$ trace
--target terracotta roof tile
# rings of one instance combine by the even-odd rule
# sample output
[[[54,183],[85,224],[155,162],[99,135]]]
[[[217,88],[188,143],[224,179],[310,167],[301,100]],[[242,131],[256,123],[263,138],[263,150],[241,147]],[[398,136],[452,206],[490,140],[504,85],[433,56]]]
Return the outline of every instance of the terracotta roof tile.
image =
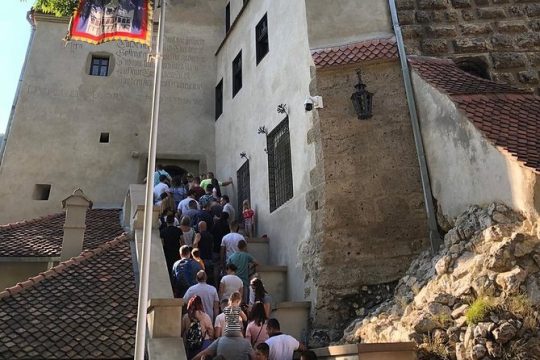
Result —
[[[0,257],[60,257],[63,234],[63,226],[65,219],[65,213],[60,213],[39,218],[0,226]],[[107,241],[114,239],[118,235],[122,234],[123,230],[120,224],[120,210],[116,209],[93,209],[88,211],[86,223],[87,225],[83,247],[83,249],[90,249],[95,248]]]
[[[414,70],[426,81],[450,96],[457,106],[491,143],[509,153],[519,161],[536,172],[540,174],[540,97],[505,84],[500,84],[473,76],[462,71],[450,60],[410,56],[409,62]]]
[[[398,59],[398,53],[395,38],[388,38],[384,39],[377,39],[364,41],[345,45],[337,47],[315,49],[311,51],[314,62],[317,68],[325,68],[333,66],[352,64],[364,61],[380,60],[387,59]]]
[[[0,293],[0,353],[2,358],[11,359],[133,359],[137,310],[137,293],[135,284],[129,239],[125,234],[91,251],[88,251],[42,274]]]
[[[507,151],[528,167],[540,172],[540,119],[540,97],[529,94],[488,94],[486,95],[462,96],[453,96],[452,99],[457,103],[459,107],[475,125],[493,144],[502,148]]]
[[[474,94],[497,93],[527,93],[527,91],[516,88],[510,85],[497,83],[492,81],[480,78],[465,72],[458,68],[452,60],[417,56],[409,56],[408,59],[410,65],[422,78],[449,95]]]

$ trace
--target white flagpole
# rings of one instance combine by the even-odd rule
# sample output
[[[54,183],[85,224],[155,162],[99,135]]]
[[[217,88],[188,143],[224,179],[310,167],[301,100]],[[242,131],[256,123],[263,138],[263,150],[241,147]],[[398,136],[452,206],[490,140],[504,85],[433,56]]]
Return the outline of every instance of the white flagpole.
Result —
[[[148,162],[146,182],[145,213],[143,232],[142,255],[140,270],[138,309],[134,360],[144,360],[146,339],[146,320],[148,304],[148,291],[151,243],[153,208],[153,174],[155,169],[160,98],[162,67],[163,41],[164,36],[165,14],[166,5],[165,0],[161,0],[161,4],[155,58],[155,68],[153,92],[153,105],[151,118],[148,155]]]

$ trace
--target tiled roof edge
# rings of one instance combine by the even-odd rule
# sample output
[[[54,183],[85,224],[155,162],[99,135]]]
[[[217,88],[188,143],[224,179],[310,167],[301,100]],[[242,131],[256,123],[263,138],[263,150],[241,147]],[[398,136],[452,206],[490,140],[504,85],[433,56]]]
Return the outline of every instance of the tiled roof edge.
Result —
[[[394,35],[389,37],[377,38],[327,47],[314,48],[310,50],[314,63],[317,68],[321,69],[360,63],[377,61],[378,60],[390,60],[399,59],[396,41]]]
[[[78,256],[62,262],[48,270],[28,279],[28,280],[18,283],[14,286],[5,289],[4,291],[0,292],[0,299],[12,296],[26,289],[31,287],[45,279],[51,278],[56,276],[63,272],[66,269],[72,266],[80,263],[104,252],[122,242],[130,239],[129,234],[124,233],[112,240],[107,242],[96,248],[91,250],[85,250]]]
[[[17,228],[22,226],[36,223],[41,221],[48,220],[52,219],[57,217],[64,216],[64,215],[63,211],[62,213],[57,213],[30,219],[27,219],[11,223],[0,225],[0,230],[5,229],[12,229]]]

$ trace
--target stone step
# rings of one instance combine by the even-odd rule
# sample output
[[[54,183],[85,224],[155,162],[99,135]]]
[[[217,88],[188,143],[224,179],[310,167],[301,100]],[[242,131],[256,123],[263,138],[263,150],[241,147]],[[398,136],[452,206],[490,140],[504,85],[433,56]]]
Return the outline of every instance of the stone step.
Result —
[[[290,335],[302,342],[306,343],[307,338],[310,309],[311,304],[309,301],[295,302],[282,302],[277,304],[272,310],[271,317],[275,318],[280,322],[281,330],[285,333]]]
[[[361,344],[351,344],[327,347],[323,348],[313,349],[316,354],[318,359],[329,360],[413,360],[417,360],[416,349],[416,345],[412,342],[403,342],[401,343],[383,343]]]
[[[272,297],[272,305],[274,306],[277,304],[284,302],[288,299],[287,288],[287,266],[274,266],[264,265],[257,267],[257,275],[262,281],[267,291]]]
[[[269,265],[269,238],[247,238],[248,246],[248,252],[262,265]]]

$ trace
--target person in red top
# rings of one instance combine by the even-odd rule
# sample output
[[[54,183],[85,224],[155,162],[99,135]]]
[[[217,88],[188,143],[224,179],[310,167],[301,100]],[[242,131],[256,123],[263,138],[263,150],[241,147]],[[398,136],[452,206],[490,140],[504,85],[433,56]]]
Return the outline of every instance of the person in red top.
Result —
[[[190,189],[193,190],[195,196],[195,200],[199,201],[200,197],[206,194],[205,190],[200,186],[201,179],[198,176],[194,178],[192,185]]]
[[[255,213],[253,209],[251,209],[250,205],[248,200],[244,200],[243,203],[243,209],[242,216],[243,216],[245,232],[247,237],[250,238],[254,236],[254,221]]]

